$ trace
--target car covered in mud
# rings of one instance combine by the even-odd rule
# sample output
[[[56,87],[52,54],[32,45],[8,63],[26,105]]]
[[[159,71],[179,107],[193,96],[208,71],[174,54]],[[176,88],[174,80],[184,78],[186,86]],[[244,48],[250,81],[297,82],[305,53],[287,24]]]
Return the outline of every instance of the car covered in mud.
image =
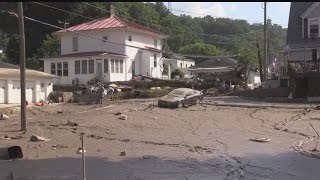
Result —
[[[158,100],[158,105],[159,107],[178,108],[186,107],[190,105],[193,105],[201,103],[203,99],[203,93],[200,91],[195,90],[187,88],[177,88],[179,89],[175,89],[163,97]]]

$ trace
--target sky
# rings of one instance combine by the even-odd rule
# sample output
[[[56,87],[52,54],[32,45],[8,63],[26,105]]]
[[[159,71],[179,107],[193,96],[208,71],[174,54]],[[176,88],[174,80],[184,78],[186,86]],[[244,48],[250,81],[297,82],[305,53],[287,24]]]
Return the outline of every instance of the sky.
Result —
[[[171,2],[172,11],[175,15],[186,14],[195,17],[199,16],[202,17],[206,15],[221,17],[225,17],[235,19],[242,19],[246,20],[250,23],[263,23],[264,17],[263,2]],[[290,6],[290,2],[268,2],[267,5],[267,18],[271,19],[273,24],[278,24],[287,29]],[[164,2],[165,5],[168,6],[168,2]],[[179,12],[181,11],[188,11],[186,12]]]

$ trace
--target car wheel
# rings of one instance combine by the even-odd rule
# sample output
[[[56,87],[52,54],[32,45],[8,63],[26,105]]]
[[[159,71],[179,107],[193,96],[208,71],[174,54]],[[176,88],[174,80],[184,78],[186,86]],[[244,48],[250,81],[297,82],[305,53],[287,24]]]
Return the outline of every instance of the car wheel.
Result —
[[[199,98],[195,98],[195,103],[196,105],[200,104],[200,99]]]
[[[180,101],[180,103],[179,101],[177,106],[179,109],[184,107],[184,103]]]

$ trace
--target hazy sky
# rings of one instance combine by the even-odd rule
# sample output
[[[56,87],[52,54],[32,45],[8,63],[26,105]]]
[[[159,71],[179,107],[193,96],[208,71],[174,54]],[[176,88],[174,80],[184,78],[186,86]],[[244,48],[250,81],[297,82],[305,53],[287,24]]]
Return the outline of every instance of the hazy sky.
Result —
[[[181,14],[185,14],[190,15],[194,17],[199,16],[211,15],[212,16],[225,17],[237,19],[244,19],[251,23],[263,23],[264,16],[263,2],[171,2],[172,12],[177,15]],[[271,19],[273,23],[281,25],[283,27],[287,27],[290,7],[290,2],[269,2],[267,5],[267,17]],[[166,2],[163,3],[167,6],[169,4]],[[189,11],[187,12],[178,12],[180,11]],[[187,13],[191,11],[193,13]]]

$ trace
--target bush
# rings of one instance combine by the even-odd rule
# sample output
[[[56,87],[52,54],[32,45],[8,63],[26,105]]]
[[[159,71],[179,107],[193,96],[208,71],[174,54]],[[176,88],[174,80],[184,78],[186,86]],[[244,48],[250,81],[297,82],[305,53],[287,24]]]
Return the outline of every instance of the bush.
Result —
[[[171,74],[171,79],[174,79],[176,77],[174,76],[179,76],[180,78],[180,79],[184,77],[184,73],[179,69],[174,70]]]
[[[59,97],[61,100],[63,97],[63,93],[61,92],[51,92],[49,95],[48,99],[53,101],[55,103],[60,103]]]
[[[104,85],[105,81],[104,83],[105,76],[103,75],[96,74],[93,78],[88,81],[88,84],[91,85],[96,85],[98,83],[103,83]]]

